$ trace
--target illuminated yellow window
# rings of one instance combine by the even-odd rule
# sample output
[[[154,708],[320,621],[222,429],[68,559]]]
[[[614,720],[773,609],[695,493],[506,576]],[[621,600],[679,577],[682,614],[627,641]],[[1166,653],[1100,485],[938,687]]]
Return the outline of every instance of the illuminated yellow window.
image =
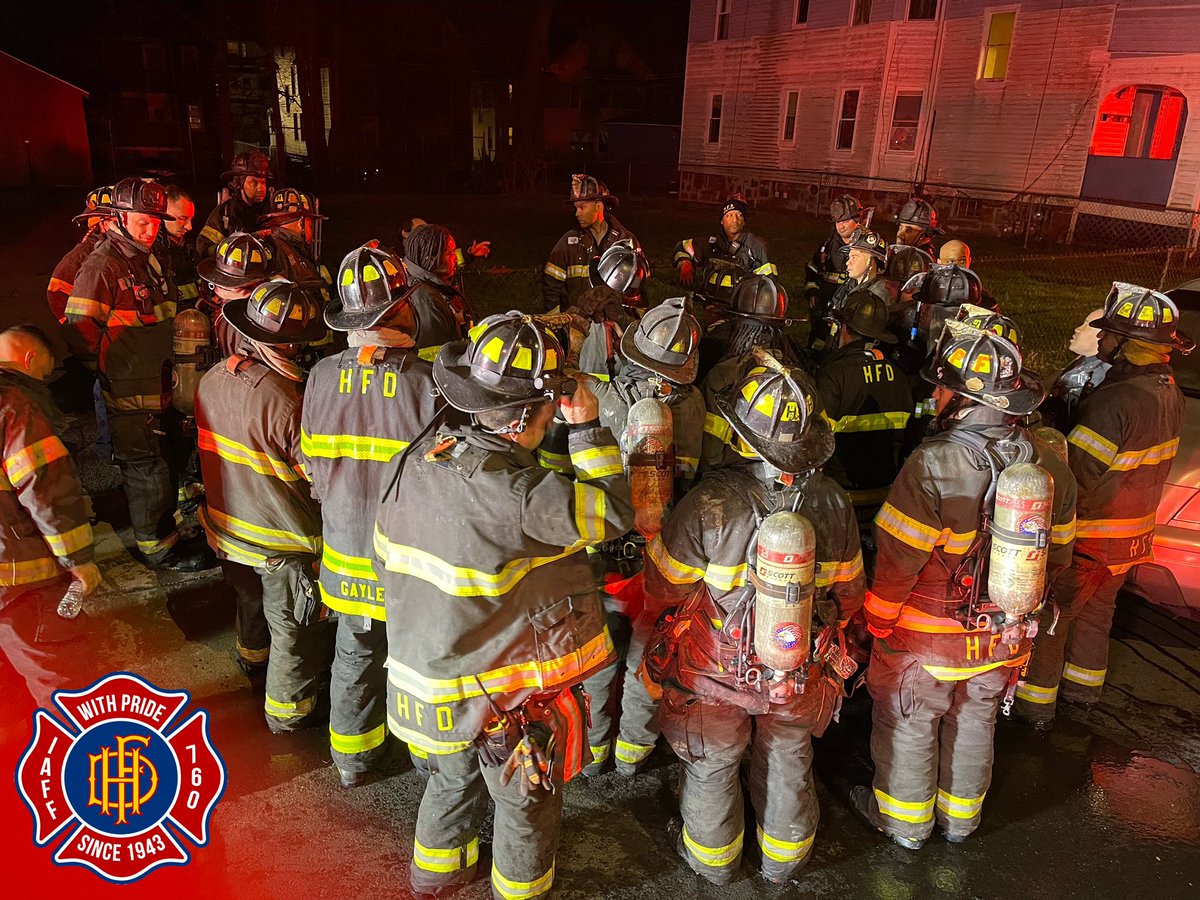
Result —
[[[1002,80],[1006,78],[1009,60],[1016,12],[1012,11],[994,13],[990,16],[985,44],[982,50],[977,77],[981,80]]]

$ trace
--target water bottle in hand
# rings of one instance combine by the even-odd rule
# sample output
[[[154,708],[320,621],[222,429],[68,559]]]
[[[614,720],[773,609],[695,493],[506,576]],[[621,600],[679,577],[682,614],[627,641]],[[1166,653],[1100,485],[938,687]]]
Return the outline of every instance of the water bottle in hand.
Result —
[[[75,619],[79,614],[83,606],[84,596],[84,586],[81,581],[73,580],[60,602],[57,609],[58,616],[67,619]]]

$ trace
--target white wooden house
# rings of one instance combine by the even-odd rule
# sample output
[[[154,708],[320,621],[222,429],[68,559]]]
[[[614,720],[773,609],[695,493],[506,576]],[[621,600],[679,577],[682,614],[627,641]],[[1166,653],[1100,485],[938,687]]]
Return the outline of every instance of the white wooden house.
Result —
[[[936,196],[953,198],[943,216],[983,219],[1015,196],[1035,196],[1072,218],[1079,214],[1145,217],[1147,209],[1195,210],[1200,204],[1200,110],[1189,120],[1189,103],[1200,103],[1200,2],[1165,0],[692,0],[680,153],[681,198],[712,200],[735,188],[758,200],[817,210],[833,185],[859,190],[886,206],[920,184]]]

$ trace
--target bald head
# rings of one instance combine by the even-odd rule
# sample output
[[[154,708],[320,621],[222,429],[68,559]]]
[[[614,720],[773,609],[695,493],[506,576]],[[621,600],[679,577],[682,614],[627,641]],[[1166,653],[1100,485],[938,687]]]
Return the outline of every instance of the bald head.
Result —
[[[0,366],[21,371],[30,376],[39,380],[45,380],[54,369],[54,355],[46,335],[34,325],[19,325],[10,328],[0,334]]]
[[[955,264],[965,268],[970,268],[972,260],[970,248],[965,242],[958,240],[949,240],[941,247],[939,252],[938,263],[945,265]]]

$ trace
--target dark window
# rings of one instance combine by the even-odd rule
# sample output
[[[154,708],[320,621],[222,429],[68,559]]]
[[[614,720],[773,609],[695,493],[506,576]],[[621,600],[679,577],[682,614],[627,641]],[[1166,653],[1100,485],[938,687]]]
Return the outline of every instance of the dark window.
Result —
[[[293,113],[292,118],[292,123],[293,139],[298,141],[300,138],[300,115],[297,113]]]
[[[806,24],[808,20],[809,8],[809,0],[797,0],[796,9],[795,24]]]
[[[852,0],[852,17],[851,26],[869,24],[871,13],[872,0]]]
[[[932,20],[936,18],[937,8],[937,0],[909,0],[909,7],[908,16],[909,20]]]
[[[784,113],[782,131],[782,140],[787,143],[794,142],[796,135],[796,125],[799,91],[790,91],[785,94]]]
[[[842,94],[836,139],[836,149],[843,150],[851,150],[853,145],[860,91],[856,90],[846,90]]]
[[[729,23],[731,12],[732,0],[717,0],[717,16],[715,40],[724,40],[728,38],[729,34]]]
[[[895,101],[889,141],[889,150],[911,152],[915,150],[922,103],[922,94],[918,93],[897,94]]]
[[[719,94],[712,95],[708,130],[707,143],[712,144],[720,143],[721,121],[723,101],[723,95]]]

